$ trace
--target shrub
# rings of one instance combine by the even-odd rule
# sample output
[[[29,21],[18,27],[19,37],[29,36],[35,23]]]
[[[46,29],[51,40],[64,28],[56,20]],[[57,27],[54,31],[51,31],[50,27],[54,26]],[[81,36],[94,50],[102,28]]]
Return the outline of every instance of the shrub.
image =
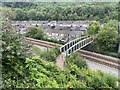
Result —
[[[8,86],[7,85],[12,87],[17,81],[17,80],[21,79],[25,79],[24,78],[28,72],[27,71],[25,67],[26,63],[25,65],[25,59],[28,57],[30,57],[30,50],[29,52],[30,45],[25,41],[24,36],[20,35],[17,31],[16,28],[13,27],[10,22],[11,17],[11,14],[9,13],[9,9],[7,10],[5,10],[5,14],[4,11],[3,9],[2,15],[3,17],[0,17],[0,20],[2,20],[2,28],[1,26],[2,38],[1,36],[0,41],[2,41],[2,48],[0,48],[0,50],[2,53],[2,79],[3,85],[4,85]],[[4,17],[4,14],[6,15]],[[8,17],[9,15],[10,17]],[[7,82],[8,80],[8,84]]]
[[[68,65],[72,65],[73,64],[77,65],[80,69],[85,68],[87,68],[87,65],[85,59],[84,61],[80,54],[81,53],[77,52],[72,54],[67,58],[68,64]]]
[[[63,70],[59,69],[53,62],[49,62],[40,58],[34,57],[30,58],[27,58],[25,63],[27,64],[25,66],[29,72],[26,77],[25,76],[23,81],[23,79],[16,81],[10,79],[4,80],[3,86],[4,84],[5,88],[38,88],[68,88],[66,89],[73,88],[85,88],[99,90],[99,87],[109,88],[113,89],[116,88],[116,83],[117,79],[112,76],[109,76],[101,72],[97,71],[93,71],[85,69],[79,69],[76,65],[72,65],[68,68],[66,68]],[[79,77],[77,76],[81,76],[81,78]],[[11,84],[11,82],[13,83],[15,84]]]
[[[36,39],[41,39],[39,40],[44,39],[45,35],[43,31],[42,32],[42,27],[28,27],[26,30],[27,33],[26,34],[27,37],[35,38]]]
[[[44,60],[51,61],[55,62],[56,60],[56,59],[60,53],[59,48],[54,48],[52,49],[48,49],[45,51],[41,52],[40,57],[44,59]]]

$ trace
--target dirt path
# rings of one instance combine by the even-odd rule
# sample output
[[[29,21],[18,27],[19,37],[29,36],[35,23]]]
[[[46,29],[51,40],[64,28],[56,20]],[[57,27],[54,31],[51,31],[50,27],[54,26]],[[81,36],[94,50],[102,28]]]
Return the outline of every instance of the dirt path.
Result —
[[[60,54],[57,58],[56,60],[56,64],[59,68],[64,69],[64,67],[65,55],[64,54]]]

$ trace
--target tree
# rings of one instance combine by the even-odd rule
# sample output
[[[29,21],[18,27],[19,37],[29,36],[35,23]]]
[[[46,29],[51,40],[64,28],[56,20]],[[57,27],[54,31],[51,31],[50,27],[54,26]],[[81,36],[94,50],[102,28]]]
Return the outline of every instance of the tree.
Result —
[[[118,37],[117,26],[116,28],[117,25],[115,21],[111,21],[111,22],[104,24],[103,28],[101,28],[100,33],[99,31],[98,35],[96,39],[97,45],[99,49],[99,50],[112,52],[116,52],[118,41]]]
[[[1,12],[5,19],[6,17],[7,21],[8,19],[11,20],[12,20],[16,17],[11,8],[1,7],[0,8],[1,8]]]
[[[104,20],[105,24],[106,23],[109,21],[109,17],[107,15]]]
[[[42,32],[42,27],[38,26],[40,27],[29,27],[25,30],[27,31],[26,36],[37,39],[44,39],[45,35],[43,31]]]
[[[89,35],[93,35],[97,34],[100,30],[100,27],[98,22],[94,22],[91,24],[90,25],[87,30],[87,31]]]
[[[17,32],[16,28],[14,28],[11,24],[9,19],[11,19],[12,14],[14,14],[9,8],[7,11],[8,12],[12,12],[11,14],[6,14],[7,13],[3,11],[2,14],[3,17],[0,17],[2,21],[2,26],[1,30],[2,34],[2,38],[0,38],[0,41],[2,41],[2,48],[0,49],[2,52],[2,80],[4,84],[6,81],[7,80],[15,80],[17,83],[17,80],[21,78],[23,79],[26,75],[27,71],[25,67],[25,58],[28,57],[29,57],[29,51],[28,53],[29,48],[29,44],[27,43],[25,43],[24,36],[23,36],[18,33]],[[14,83],[9,84],[12,86]]]
[[[27,27],[26,32],[26,36],[29,37],[34,38],[38,31],[39,30],[35,27]]]
[[[29,19],[32,20],[36,20],[37,18],[37,13],[36,15],[37,11],[36,13],[35,9],[32,9],[28,11],[28,15],[27,13]]]
[[[15,11],[16,16],[15,20],[20,20],[20,21],[24,20],[28,20],[27,12],[22,9],[18,8],[15,8],[14,13]]]
[[[109,3],[104,4],[102,3],[95,4],[91,3],[93,4],[89,4],[81,3],[82,4],[76,3],[73,4],[69,3],[55,3],[57,4],[49,3],[38,3],[34,2],[36,3],[28,2],[25,3],[21,2],[17,2],[11,3],[7,2],[2,5],[4,5],[8,7],[10,7],[15,11],[17,16],[15,20],[89,20],[89,19],[100,21],[98,20],[102,19],[104,20],[106,16],[109,16],[110,19],[116,19],[116,20],[118,19],[117,12],[118,12],[117,9],[118,8],[116,4],[114,2],[113,4]],[[22,11],[19,10],[21,9]]]

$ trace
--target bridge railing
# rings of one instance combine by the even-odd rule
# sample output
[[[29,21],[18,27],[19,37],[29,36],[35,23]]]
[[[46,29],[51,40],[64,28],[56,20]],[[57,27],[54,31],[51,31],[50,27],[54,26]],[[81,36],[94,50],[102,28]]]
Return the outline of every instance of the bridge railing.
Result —
[[[92,42],[93,42],[94,38],[95,37],[89,37],[87,38],[82,40],[77,43],[69,48],[70,49],[67,49],[65,54],[68,56],[72,53],[76,52],[77,51],[86,46]]]
[[[61,47],[60,46],[60,51],[61,53],[64,52],[71,47],[77,43],[81,40],[85,39],[86,38],[91,37],[89,36],[84,36],[77,38],[73,40],[72,40]]]

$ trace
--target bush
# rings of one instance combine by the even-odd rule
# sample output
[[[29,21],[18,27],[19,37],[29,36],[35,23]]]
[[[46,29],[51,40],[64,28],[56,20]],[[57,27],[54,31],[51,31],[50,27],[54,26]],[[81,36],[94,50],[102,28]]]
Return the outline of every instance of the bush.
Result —
[[[12,87],[17,81],[17,80],[21,79],[25,79],[24,78],[28,72],[27,71],[25,67],[26,63],[25,65],[25,59],[28,57],[30,57],[30,50],[29,52],[30,45],[25,41],[24,36],[19,34],[16,29],[16,28],[13,27],[10,22],[11,17],[11,14],[9,12],[9,8],[8,10],[5,10],[5,14],[3,9],[2,15],[3,14],[1,18],[0,16],[0,20],[2,21],[1,33],[2,31],[2,38],[1,36],[0,41],[2,41],[2,48],[0,48],[0,50],[2,53],[2,81],[4,85],[4,82],[7,87],[7,84],[9,88],[10,85]],[[12,14],[14,13],[10,11]],[[8,17],[9,15],[10,17]],[[7,82],[8,80],[8,83]]]
[[[67,42],[60,41],[56,41],[58,40],[52,39],[44,38],[43,40],[50,42],[61,44],[65,44]]]
[[[26,36],[29,37],[33,38],[35,35],[36,33],[37,35],[37,30],[38,32],[37,28],[33,27],[28,27],[26,30]]]
[[[86,69],[79,69],[75,64],[70,66],[69,68],[65,68],[64,70],[59,69],[53,62],[49,62],[40,58],[34,57],[30,58],[27,58],[25,63],[27,64],[25,66],[29,72],[30,73],[26,75],[28,76],[23,78],[25,79],[18,80],[17,82],[13,80],[10,79],[4,80],[3,84],[4,86],[4,88],[37,88],[67,88],[65,89],[74,88],[89,88],[89,86],[92,90],[92,88],[98,90],[100,86],[101,87],[108,88],[112,88],[112,89],[117,87],[116,84],[117,79],[114,77],[110,75],[108,75],[98,71],[93,71]]]
[[[104,73],[100,72],[102,71],[98,71],[84,70],[86,69],[82,70],[82,74],[84,75],[84,80],[85,80],[88,87],[92,87],[96,90],[99,90],[100,87],[109,88],[113,88],[111,89],[115,88],[113,89],[117,88],[116,82],[117,84],[117,78],[112,76],[113,75],[111,75]]]
[[[56,60],[56,59],[60,53],[59,48],[54,48],[52,49],[48,49],[45,51],[41,52],[40,57],[44,59],[44,60],[51,61],[55,62]]]
[[[26,36],[29,37],[37,39],[41,39],[39,40],[44,39],[45,35],[43,31],[42,32],[42,27],[29,27],[25,30],[27,31]]]
[[[81,53],[77,52],[72,54],[67,58],[68,64],[68,65],[72,65],[73,64],[77,65],[80,69],[85,68],[87,68],[87,65],[85,59],[84,61],[80,54]]]

